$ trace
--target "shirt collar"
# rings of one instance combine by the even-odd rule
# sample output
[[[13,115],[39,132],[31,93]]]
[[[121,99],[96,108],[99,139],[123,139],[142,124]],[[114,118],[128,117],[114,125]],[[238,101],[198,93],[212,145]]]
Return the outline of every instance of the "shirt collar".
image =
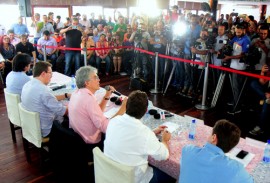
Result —
[[[223,150],[218,147],[217,146],[212,144],[208,142],[207,142],[204,147],[208,149],[213,152],[217,153],[221,155],[225,155],[224,154]]]

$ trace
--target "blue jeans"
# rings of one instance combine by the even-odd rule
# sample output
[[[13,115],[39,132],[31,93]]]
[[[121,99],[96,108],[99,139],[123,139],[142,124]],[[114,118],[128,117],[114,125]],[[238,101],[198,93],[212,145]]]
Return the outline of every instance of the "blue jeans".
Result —
[[[46,56],[46,59],[52,61],[50,62],[52,65],[52,69],[55,70],[56,62],[57,58],[56,54],[52,54],[51,56]],[[44,61],[44,56],[41,54],[39,54],[38,57],[39,61],[42,60]]]
[[[261,100],[262,100],[266,99],[265,95],[264,88],[259,82],[257,78],[256,80],[253,80],[250,85],[250,86],[254,92],[258,95]]]
[[[75,72],[79,69],[81,65],[80,62],[80,58],[81,54],[80,51],[75,51],[67,50],[65,53],[65,75],[69,76],[73,75],[72,74],[71,68],[74,63],[75,60]]]
[[[261,114],[260,115],[259,127],[262,129],[266,129],[267,124],[269,127],[270,115],[270,104],[268,104],[265,102],[264,102]]]
[[[109,73],[110,71],[110,58],[111,57],[107,56],[103,59],[106,63],[106,71],[104,72]],[[98,71],[99,72],[101,72],[100,67],[102,59],[98,56],[96,56],[96,63]]]

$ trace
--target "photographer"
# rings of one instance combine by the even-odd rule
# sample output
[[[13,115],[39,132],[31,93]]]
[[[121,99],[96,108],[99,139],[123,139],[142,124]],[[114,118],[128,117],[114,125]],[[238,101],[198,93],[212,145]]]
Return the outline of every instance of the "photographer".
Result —
[[[218,36],[216,38],[216,43],[214,45],[213,63],[213,64],[217,66],[222,66],[222,57],[224,57],[225,45],[227,45],[228,41],[228,37],[225,33],[226,28],[225,24],[220,24],[218,27]],[[214,69],[215,79],[217,81],[220,75],[220,70],[216,69]]]
[[[264,133],[264,130],[266,130],[268,126],[269,129],[270,113],[270,82],[267,80],[263,79],[259,79],[259,83],[258,81],[252,83],[252,87],[257,94],[260,98],[260,99],[264,101],[262,111],[260,115],[260,119],[259,122],[255,128],[249,132],[250,134],[254,135],[258,135]],[[268,65],[264,65],[262,68],[261,73],[262,76],[270,76],[269,63]]]
[[[236,35],[230,42],[230,43],[233,47],[233,51],[232,56],[225,55],[225,58],[222,60],[225,62],[231,60],[230,67],[231,68],[237,70],[245,70],[246,68],[246,64],[242,62],[241,61],[241,60],[248,51],[250,43],[250,42],[249,38],[245,35],[245,28],[242,24],[238,24],[235,29],[235,33]],[[232,73],[232,83],[233,99],[227,104],[234,106],[235,106],[238,99],[240,95],[241,90],[243,86],[245,78],[246,77],[235,73]],[[237,107],[233,110],[235,111],[228,111],[229,114],[233,114],[242,112],[239,108],[240,104],[240,102]]]
[[[197,44],[194,48],[194,46],[191,47],[191,52],[194,54],[196,54],[196,60],[194,61],[199,61],[205,63],[207,61],[208,57],[207,57],[209,50],[207,46],[207,39],[209,38],[209,34],[207,30],[206,29],[202,29],[200,34],[200,38],[196,40]],[[199,76],[201,75],[203,67],[205,66],[200,65],[195,67],[199,69],[194,71],[196,76],[195,79],[194,84],[197,83],[198,88],[199,92],[199,93],[203,86],[203,82],[198,83],[199,81]]]
[[[255,70],[259,73],[262,68],[262,67],[266,62],[267,57],[268,57],[270,46],[270,39],[266,36],[268,36],[269,28],[267,25],[263,25],[260,27],[259,34],[259,38],[255,38],[251,43],[251,47],[255,47],[260,49],[261,51],[261,56],[260,60],[256,60]]]
[[[157,52],[160,54],[164,54],[165,56],[166,48],[166,35],[165,35],[163,22],[159,21],[156,24],[157,29],[155,31],[153,37],[151,37],[150,42],[150,43],[152,46],[152,50],[153,52]],[[165,59],[163,58],[159,58],[158,63],[158,81],[161,82],[163,77],[165,64]],[[152,66],[153,72],[155,69],[155,57],[153,57],[152,60]],[[154,73],[153,73],[154,75],[156,74]]]
[[[130,37],[129,41],[132,42],[134,41],[134,46],[138,48],[141,48],[145,50],[148,50],[148,43],[150,39],[150,34],[146,31],[146,27],[144,23],[140,23],[140,24],[137,31],[132,33],[131,37]],[[144,80],[148,81],[149,73],[150,69],[149,68],[149,64],[147,55],[144,53],[138,53],[137,51],[138,66],[141,71],[143,71],[139,74],[142,74]]]
[[[200,37],[201,27],[198,23],[198,17],[195,15],[191,15],[190,20],[190,25],[187,30],[186,40],[184,48],[185,59],[191,60],[192,59],[191,55],[191,51],[190,49],[192,45],[193,47],[195,43],[198,38]],[[188,96],[190,96],[192,95],[193,87],[193,74],[192,67],[189,63],[185,63],[185,79],[184,88],[182,91],[183,94],[186,94],[186,92]]]

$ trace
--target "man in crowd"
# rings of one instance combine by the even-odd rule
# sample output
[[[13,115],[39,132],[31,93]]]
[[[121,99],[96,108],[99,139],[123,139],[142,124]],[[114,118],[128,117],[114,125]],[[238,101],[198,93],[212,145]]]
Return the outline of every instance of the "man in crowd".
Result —
[[[120,40],[123,41],[125,32],[126,32],[127,28],[127,26],[124,22],[124,18],[123,16],[119,16],[118,18],[118,22],[117,23],[114,27],[113,31],[111,32],[116,33],[118,33],[120,36]]]
[[[259,38],[257,38],[253,39],[251,43],[251,47],[255,47],[260,48],[261,52],[261,56],[260,60],[257,60],[258,63],[255,66],[255,70],[259,73],[262,68],[262,66],[266,64],[266,60],[268,56],[270,48],[270,39],[268,37],[269,27],[267,25],[263,25],[260,27],[259,34]],[[255,59],[254,61],[256,62]]]
[[[11,30],[13,30],[14,33],[16,37],[17,35],[18,37],[23,34],[28,34],[30,33],[26,25],[24,23],[23,25],[23,20],[21,16],[19,17],[18,18],[18,23],[12,25]]]
[[[82,34],[81,30],[78,26],[79,22],[77,18],[73,18],[72,21],[72,25],[66,28],[67,29],[63,29],[59,32],[62,34],[66,33],[66,41],[65,39],[66,47],[69,48],[81,48],[80,43],[81,45],[81,40]],[[71,68],[75,59],[75,72],[79,69],[81,65],[80,62],[80,50],[66,50],[65,53],[65,75],[70,76],[72,75],[72,71]]]
[[[161,126],[157,128],[153,131],[143,124],[140,120],[144,115],[147,110],[148,104],[148,98],[146,93],[137,90],[131,93],[128,97],[126,108],[126,112],[123,116],[118,116],[111,120],[107,128],[106,137],[104,144],[104,154],[113,160],[122,164],[135,167],[135,177],[135,182],[148,182],[152,183],[161,182],[169,182],[173,179],[167,175],[156,168],[148,166],[148,156],[150,156],[157,160],[166,160],[169,156],[169,152],[168,143],[170,139],[171,134],[165,130],[166,126]],[[156,135],[163,132],[162,136],[162,140],[160,143]]]
[[[242,59],[244,56],[246,52],[247,54],[250,45],[250,41],[248,37],[248,36],[245,35],[245,27],[241,24],[240,24],[236,26],[235,32],[236,36],[230,41],[230,43],[233,47],[233,51],[232,56],[227,56],[227,54],[223,60],[224,62],[231,60],[230,68],[237,70],[244,70],[246,69],[246,65],[243,61],[242,63]],[[233,73],[231,74],[232,78],[231,82],[232,86],[233,96],[232,100],[227,104],[234,107],[233,108],[232,110],[228,111],[229,114],[233,114],[240,113],[241,111],[239,107],[241,106],[240,102],[236,107],[236,103],[241,96],[240,96],[240,92],[243,86],[245,78],[245,76],[239,74]]]
[[[64,28],[64,24],[65,23],[61,22],[61,16],[57,15],[59,16],[56,16],[56,23],[55,21],[56,25],[56,29],[60,30],[60,29]]]
[[[30,56],[31,57],[31,61],[34,66],[37,60],[36,53],[36,52],[32,43],[28,42],[27,38],[29,37],[26,35],[22,35],[20,40],[21,42],[16,45],[16,52],[19,53],[24,53]]]
[[[90,22],[87,18],[87,15],[85,14],[82,15],[82,20],[79,21],[81,25],[85,27],[85,29],[87,29],[91,27],[91,23]]]
[[[39,60],[44,60],[44,59],[46,55],[46,59],[51,61],[54,70],[55,68],[55,63],[57,58],[56,54],[57,48],[57,43],[54,38],[53,39],[50,35],[50,32],[47,30],[46,29],[43,33],[43,37],[41,37],[38,41],[38,45],[41,45],[37,47],[39,55],[38,56]],[[56,48],[46,48],[46,52],[44,49],[45,49],[44,46],[53,46]]]
[[[39,13],[35,13],[33,17],[30,19],[32,19],[31,28],[33,29],[34,35],[34,44],[37,44],[38,39],[41,37],[41,33],[39,32],[38,31],[39,27],[38,29],[38,25],[42,24],[39,22],[41,22],[40,19],[40,15]]]
[[[247,172],[244,167],[241,163],[226,156],[225,153],[227,153],[238,144],[240,137],[241,130],[237,126],[230,122],[226,120],[217,121],[209,138],[207,143],[203,147],[199,147],[194,145],[188,145],[182,148],[182,153],[179,182],[184,183],[204,183],[208,182],[231,183],[253,183],[253,179]]]
[[[269,130],[270,112],[270,82],[267,80],[260,78],[258,82],[258,80],[254,80],[251,84],[252,89],[255,91],[260,100],[263,100],[263,105],[262,110],[260,116],[259,122],[254,128],[254,129],[249,132],[251,134],[256,136],[257,135],[263,134],[268,128]],[[263,66],[260,75],[270,77],[270,75],[269,64]]]
[[[105,133],[109,122],[109,119],[105,117],[103,113],[112,93],[115,89],[110,86],[110,90],[106,92],[100,103],[98,103],[95,96],[95,92],[100,89],[100,80],[97,74],[96,68],[89,66],[85,66],[76,71],[76,82],[78,90],[74,91],[70,100],[69,105],[69,113],[70,127],[74,129],[74,131],[78,133],[88,145],[89,149],[91,153],[90,158],[92,160],[92,149],[97,146],[101,147],[103,149],[102,133]],[[126,98],[118,111],[115,115],[121,115],[125,113]]]
[[[68,112],[67,106],[65,106],[59,101],[70,97],[70,94],[65,93],[64,95],[55,96],[50,92],[47,86],[49,84],[52,77],[52,65],[47,62],[37,62],[34,68],[33,74],[33,78],[23,86],[21,97],[22,104],[25,109],[31,111],[39,113],[40,117],[40,125],[41,129],[42,137],[48,137],[50,133],[52,125],[54,120],[58,120],[59,122],[63,122],[63,116],[67,114]]]
[[[145,49],[143,50],[148,50],[148,43],[150,39],[150,34],[147,32],[146,27],[144,23],[140,23],[139,28],[140,26],[141,32],[142,33],[137,34],[137,32],[133,32],[129,40],[130,42],[134,42],[134,46],[140,48]],[[145,81],[149,81],[149,77],[151,72],[150,63],[149,63],[147,55],[144,53],[137,53],[138,55],[136,56],[137,60],[136,61],[138,65],[137,65],[141,71],[140,73],[136,73],[138,74],[142,76],[142,77]],[[138,68],[135,68],[132,70],[136,69]],[[139,35],[140,34],[142,35]]]

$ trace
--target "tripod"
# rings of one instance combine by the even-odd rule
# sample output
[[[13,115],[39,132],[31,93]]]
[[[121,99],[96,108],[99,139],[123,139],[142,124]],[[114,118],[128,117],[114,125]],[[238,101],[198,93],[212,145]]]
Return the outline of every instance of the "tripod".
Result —
[[[216,88],[211,104],[211,107],[215,107],[219,98],[221,93],[224,86],[225,80],[228,73],[224,71],[223,71],[220,75]],[[234,107],[232,111],[234,113],[236,110],[238,106],[244,90],[248,79],[248,77],[245,77],[244,81],[239,94],[238,97],[235,94],[235,90],[234,92],[233,85],[232,76],[233,75],[229,74],[229,79],[232,92],[234,101]]]
[[[133,71],[131,72],[133,73],[132,78],[140,78],[141,72],[141,67],[138,66],[140,66],[139,64],[139,60],[142,53],[140,51],[136,50],[134,50],[134,62],[132,68]],[[143,49],[143,47],[141,43],[141,41],[139,41],[135,48],[138,48]]]

